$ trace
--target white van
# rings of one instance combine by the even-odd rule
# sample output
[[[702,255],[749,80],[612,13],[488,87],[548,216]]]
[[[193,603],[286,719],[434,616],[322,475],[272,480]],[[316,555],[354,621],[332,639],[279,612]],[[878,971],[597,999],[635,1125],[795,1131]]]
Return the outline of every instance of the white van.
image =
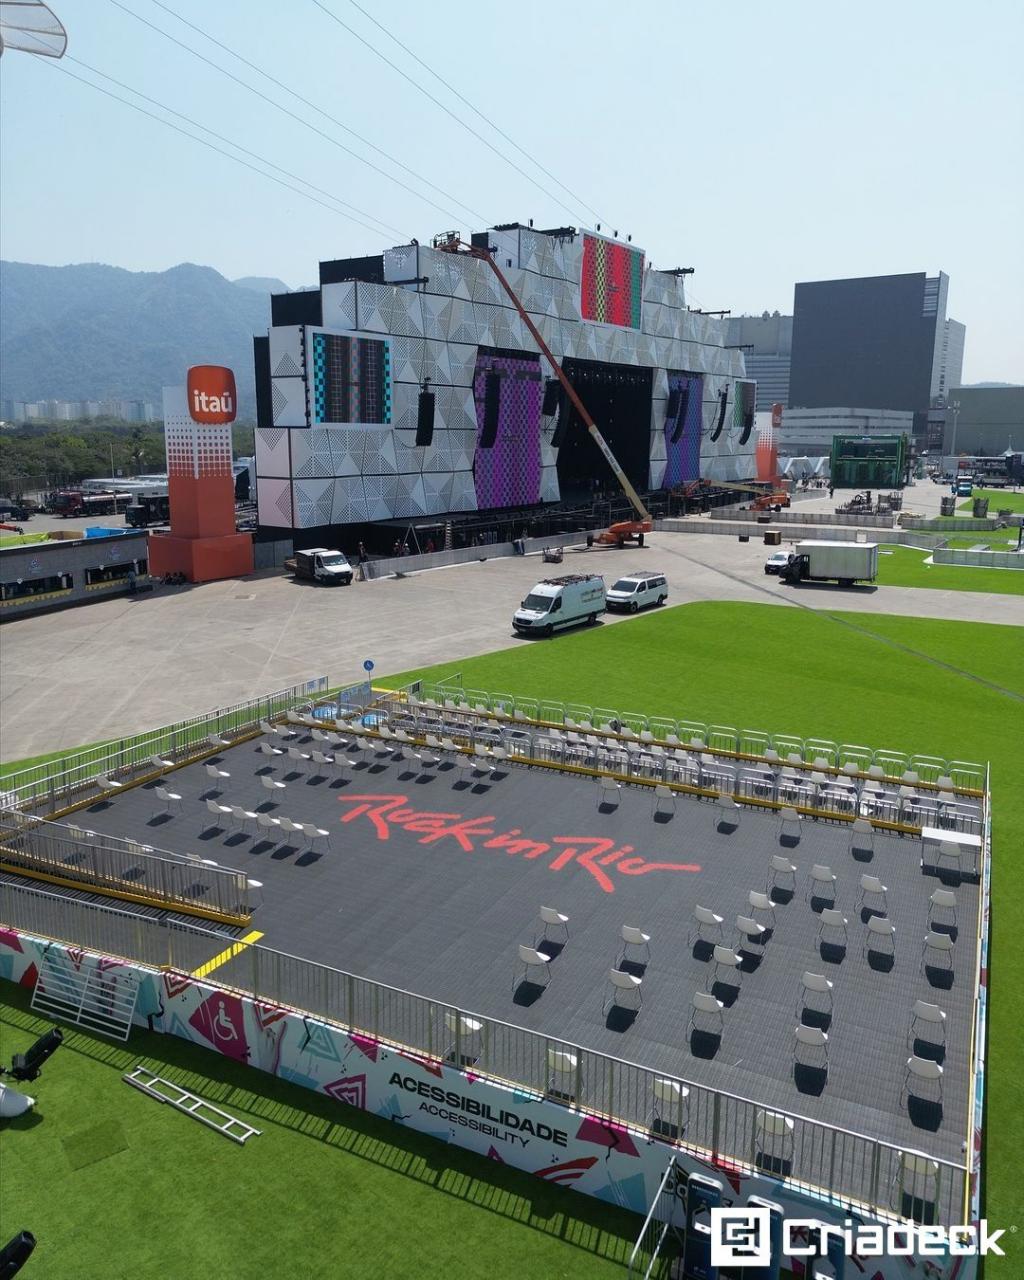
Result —
[[[622,576],[607,592],[607,604],[609,609],[636,612],[642,608],[659,605],[666,601],[668,589],[665,574],[648,571],[642,571]]]
[[[549,636],[557,629],[585,622],[592,623],[607,610],[604,579],[598,575],[569,575],[539,582],[523,600],[512,621],[515,632]]]

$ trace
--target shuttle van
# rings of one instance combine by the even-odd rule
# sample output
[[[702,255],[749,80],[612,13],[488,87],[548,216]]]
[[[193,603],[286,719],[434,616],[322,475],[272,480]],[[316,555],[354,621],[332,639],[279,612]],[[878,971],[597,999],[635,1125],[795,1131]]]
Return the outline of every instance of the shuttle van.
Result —
[[[513,627],[517,633],[550,636],[557,629],[584,623],[595,623],[598,617],[606,611],[605,581],[598,575],[569,575],[539,582],[524,599],[513,617]]]

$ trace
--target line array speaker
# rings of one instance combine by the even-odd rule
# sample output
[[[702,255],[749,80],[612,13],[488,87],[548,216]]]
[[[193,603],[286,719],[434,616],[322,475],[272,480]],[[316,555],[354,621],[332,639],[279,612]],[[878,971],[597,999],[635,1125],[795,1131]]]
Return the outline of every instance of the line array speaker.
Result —
[[[479,443],[479,448],[490,449],[495,445],[499,423],[500,409],[501,377],[497,372],[486,372],[485,377],[483,425]]]
[[[433,392],[427,391],[420,391],[418,399],[417,426],[415,442],[416,447],[422,447],[429,446],[432,442],[434,430],[435,406],[435,396]]]
[[[675,426],[669,441],[674,444],[678,442],[685,428],[690,394],[690,387],[689,382],[684,388],[680,389],[679,394],[680,400],[675,422]]]

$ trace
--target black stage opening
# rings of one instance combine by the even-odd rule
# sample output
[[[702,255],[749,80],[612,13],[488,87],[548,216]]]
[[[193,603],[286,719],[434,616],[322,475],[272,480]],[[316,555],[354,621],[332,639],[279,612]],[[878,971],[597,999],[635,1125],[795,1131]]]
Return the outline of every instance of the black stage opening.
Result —
[[[649,449],[653,379],[653,369],[568,358],[563,362],[562,369],[583,402],[625,473],[636,488],[647,488],[649,475]],[[562,499],[606,487],[611,479],[608,463],[567,398],[563,397],[556,435],[565,432],[558,455],[557,469]]]

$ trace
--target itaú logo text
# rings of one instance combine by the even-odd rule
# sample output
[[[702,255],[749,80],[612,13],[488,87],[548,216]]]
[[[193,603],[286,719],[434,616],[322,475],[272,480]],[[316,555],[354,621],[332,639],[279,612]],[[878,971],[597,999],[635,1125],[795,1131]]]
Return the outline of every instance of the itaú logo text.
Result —
[[[211,425],[232,423],[236,415],[236,389],[233,371],[227,367],[206,365],[190,367],[187,377],[187,393],[190,416],[198,423]]]

